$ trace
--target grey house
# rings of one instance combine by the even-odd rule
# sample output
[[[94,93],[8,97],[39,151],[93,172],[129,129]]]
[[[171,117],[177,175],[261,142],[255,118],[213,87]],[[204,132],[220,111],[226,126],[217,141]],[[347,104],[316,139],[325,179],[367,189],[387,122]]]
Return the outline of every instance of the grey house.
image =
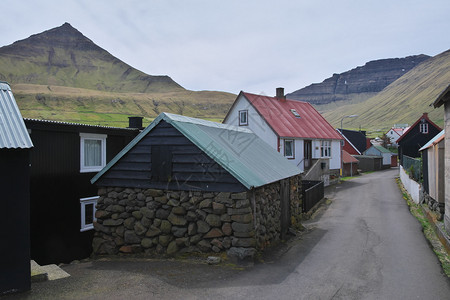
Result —
[[[99,196],[97,207],[93,246],[95,254],[133,253],[138,252],[172,254],[179,252],[213,252],[262,249],[282,239],[293,221],[299,221],[301,210],[301,192],[300,171],[280,154],[247,129],[166,113],[162,113],[127,146],[100,172],[90,181],[98,186]]]
[[[444,130],[448,133],[450,130],[450,84],[447,87],[433,103],[434,107],[439,107],[444,105],[444,109],[445,113],[444,120],[445,121]],[[445,229],[450,233],[450,184],[445,185],[445,212],[444,219]],[[450,182],[450,136],[447,134],[445,136],[444,148],[445,146],[445,182]]]

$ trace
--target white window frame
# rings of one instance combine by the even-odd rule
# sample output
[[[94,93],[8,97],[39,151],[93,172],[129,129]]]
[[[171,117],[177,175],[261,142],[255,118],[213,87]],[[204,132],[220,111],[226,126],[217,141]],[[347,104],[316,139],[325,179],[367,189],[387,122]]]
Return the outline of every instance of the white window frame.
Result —
[[[285,139],[284,142],[283,147],[284,151],[282,152],[284,152],[284,156],[289,159],[294,159],[295,157],[295,143],[293,139]],[[286,152],[287,147],[286,146],[287,142],[290,142],[292,146],[292,155],[287,155]]]
[[[107,135],[103,134],[80,133],[80,172],[82,173],[93,172],[98,172],[102,170],[105,166],[106,164],[106,143]],[[100,140],[101,142],[101,165],[97,166],[85,166],[85,157],[84,153],[85,141],[88,140]]]
[[[93,196],[95,197],[82,198],[80,199],[81,213],[81,227],[80,232],[81,232],[94,229],[94,227],[93,223],[86,224],[86,206],[92,204],[93,204],[93,222],[96,221],[95,215],[96,211],[96,207],[99,196]]]
[[[331,141],[327,140],[322,140],[320,143],[320,150],[321,158],[331,158],[331,145],[332,145]]]
[[[239,126],[244,126],[248,125],[248,110],[240,110],[238,114],[239,122]],[[242,122],[242,118],[240,117],[243,115],[245,115],[245,122]]]
[[[426,134],[428,133],[428,123],[420,123],[419,128],[421,133]]]

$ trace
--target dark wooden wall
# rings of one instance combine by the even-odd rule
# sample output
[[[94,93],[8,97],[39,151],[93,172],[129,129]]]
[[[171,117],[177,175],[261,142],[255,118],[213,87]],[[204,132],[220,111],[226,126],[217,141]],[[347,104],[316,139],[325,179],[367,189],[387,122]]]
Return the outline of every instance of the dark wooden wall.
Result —
[[[420,122],[418,123],[412,128],[408,131],[407,135],[402,137],[402,139],[398,142],[399,146],[399,158],[402,163],[402,156],[405,155],[415,158],[420,156],[419,149],[435,136],[441,131],[440,129],[435,127],[431,124],[425,119],[428,124],[428,133],[424,134],[420,132]]]
[[[226,191],[227,192],[237,192],[247,190],[244,186],[227,171],[219,165],[202,151],[175,128],[164,121],[162,121],[154,128],[120,160],[97,181],[97,186],[108,186],[150,188],[174,190]],[[171,163],[172,173],[170,177],[165,180],[160,178],[157,174],[152,174],[152,151],[153,146],[167,146],[171,154]]]
[[[16,291],[22,291],[29,290],[31,285],[30,278],[30,237],[29,178],[30,171],[29,162],[29,149],[0,149],[0,188],[1,192],[0,201],[0,296],[5,293]]]
[[[30,184],[31,200],[31,257],[40,264],[61,263],[67,263],[73,260],[88,257],[92,251],[93,230],[80,232],[81,224],[81,217],[80,198],[97,196],[97,189],[89,180],[97,173],[80,173],[80,132],[85,133],[107,134],[107,162],[111,159],[137,135],[138,131],[97,127],[83,126],[41,122],[26,120],[26,127],[32,131],[30,135],[34,145],[31,154],[31,180]]]

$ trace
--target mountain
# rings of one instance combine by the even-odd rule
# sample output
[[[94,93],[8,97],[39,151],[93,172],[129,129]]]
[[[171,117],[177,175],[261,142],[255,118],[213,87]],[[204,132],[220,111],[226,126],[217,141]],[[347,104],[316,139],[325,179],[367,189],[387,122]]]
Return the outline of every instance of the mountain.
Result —
[[[225,115],[236,96],[229,93],[210,91],[192,91],[186,90],[168,76],[159,76],[149,75],[134,68],[110,54],[66,22],[62,26],[42,32],[0,48],[0,80],[10,82],[16,99],[24,117],[51,120],[126,127],[128,121],[127,117],[133,115],[144,116],[148,123],[162,111],[185,114],[189,116],[220,120]]]
[[[346,104],[364,101],[382,90],[397,79],[430,57],[422,54],[403,58],[382,59],[368,62],[364,65],[340,74],[335,74],[331,77],[326,79],[321,83],[315,83],[286,95],[291,99],[309,102],[322,111]]]
[[[61,26],[16,42],[11,45],[0,48],[0,80],[17,83],[64,86],[114,92],[137,92],[144,93],[149,92],[172,91],[182,90],[183,88],[168,76],[151,76],[135,69],[118,59],[105,50],[95,44],[76,29],[72,27],[68,22]]]
[[[385,131],[395,124],[404,123],[412,124],[425,112],[429,112],[429,117],[439,126],[443,125],[444,112],[442,108],[435,109],[429,105],[437,98],[442,91],[446,89],[450,82],[450,49],[440,54],[425,60],[392,83],[374,96],[360,103],[345,105],[323,113],[324,117],[334,126],[339,127],[341,121],[344,116],[357,114],[358,118],[345,118],[345,128],[360,128]]]

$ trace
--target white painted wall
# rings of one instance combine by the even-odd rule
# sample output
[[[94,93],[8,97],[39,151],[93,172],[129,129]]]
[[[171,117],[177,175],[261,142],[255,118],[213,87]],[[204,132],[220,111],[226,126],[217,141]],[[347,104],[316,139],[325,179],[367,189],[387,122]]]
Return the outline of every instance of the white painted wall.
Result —
[[[287,159],[290,161],[298,167],[303,173],[304,169],[304,141],[300,139],[294,139],[294,159]],[[280,153],[284,155],[284,140],[286,139],[281,138],[280,141]],[[292,140],[292,138],[285,138],[288,140]]]
[[[420,201],[421,196],[420,195],[420,184],[409,178],[408,174],[405,172],[402,166],[400,166],[400,178],[402,182],[403,185],[410,195],[414,202],[418,204]]]
[[[331,156],[329,159],[329,163],[330,163],[329,167],[331,170],[336,169],[340,169],[341,167],[341,148],[340,141],[338,140],[332,140],[331,143]],[[313,140],[312,143],[312,148],[313,159],[316,159],[321,158],[321,140]]]
[[[242,110],[248,110],[248,125],[244,126],[240,126],[241,127],[249,129],[266,142],[273,148],[277,151],[277,136],[265,121],[248,101],[244,96],[240,96],[237,100],[234,106],[228,115],[228,118],[224,120],[224,124],[230,124],[235,126],[239,126],[239,111]]]

